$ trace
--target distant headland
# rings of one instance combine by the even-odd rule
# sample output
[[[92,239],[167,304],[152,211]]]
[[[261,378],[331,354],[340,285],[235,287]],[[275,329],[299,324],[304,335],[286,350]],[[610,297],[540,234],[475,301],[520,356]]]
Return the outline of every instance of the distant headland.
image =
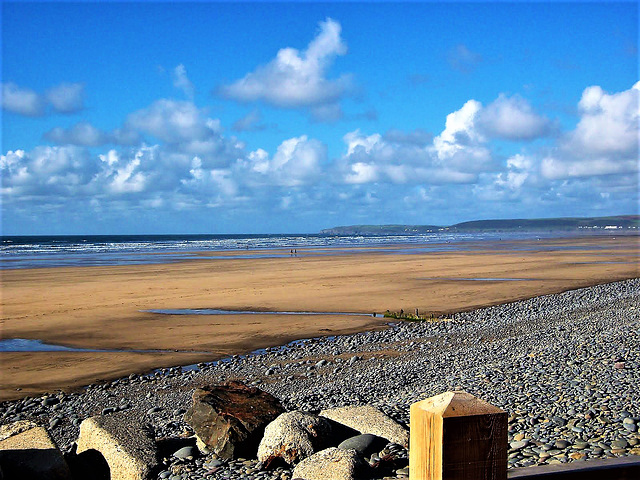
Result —
[[[537,231],[567,231],[596,229],[638,229],[640,225],[640,215],[621,215],[617,216],[548,218],[538,219],[502,219],[469,221],[448,226],[432,225],[402,225],[398,224],[386,225],[362,225],[340,226],[321,230],[320,234],[332,235],[415,235],[445,231],[454,232],[488,232],[526,230]]]

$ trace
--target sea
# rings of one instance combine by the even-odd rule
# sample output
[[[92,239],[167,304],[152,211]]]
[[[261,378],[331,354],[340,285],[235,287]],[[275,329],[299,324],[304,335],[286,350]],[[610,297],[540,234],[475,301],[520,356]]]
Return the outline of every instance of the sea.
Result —
[[[311,234],[246,234],[224,235],[215,234],[157,235],[79,235],[57,236],[2,236],[0,250],[0,269],[13,269],[167,263],[199,258],[213,259],[282,257],[292,255],[316,255],[337,254],[357,248],[381,249],[390,246],[408,246],[405,250],[395,248],[393,252],[418,253],[432,251],[444,251],[467,250],[479,242],[529,240],[558,237],[575,236],[576,233],[528,231],[474,233],[439,231],[431,233],[403,235],[333,235]],[[206,257],[199,256],[198,252],[208,252]]]

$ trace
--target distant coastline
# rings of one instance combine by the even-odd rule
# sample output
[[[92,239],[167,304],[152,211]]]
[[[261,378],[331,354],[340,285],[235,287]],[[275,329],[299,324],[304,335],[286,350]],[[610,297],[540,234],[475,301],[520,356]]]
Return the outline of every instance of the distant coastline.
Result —
[[[501,219],[468,221],[447,226],[437,225],[403,225],[399,224],[385,225],[362,225],[340,226],[321,230],[320,235],[415,235],[440,232],[463,233],[532,231],[555,232],[566,232],[570,231],[581,232],[592,230],[633,230],[637,231],[640,227],[640,215],[621,215],[617,216],[549,218],[541,219]]]

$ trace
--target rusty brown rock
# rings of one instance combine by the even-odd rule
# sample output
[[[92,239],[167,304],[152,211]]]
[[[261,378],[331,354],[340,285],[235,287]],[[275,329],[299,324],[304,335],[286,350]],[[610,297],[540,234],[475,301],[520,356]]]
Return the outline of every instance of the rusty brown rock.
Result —
[[[194,391],[193,398],[193,405],[185,415],[185,419],[194,430],[199,440],[210,450],[222,458],[228,459],[240,457],[251,458],[256,456],[257,449],[266,425],[280,415],[284,410],[279,400],[269,394],[254,387],[249,387],[240,382],[232,381],[223,384],[199,388]]]

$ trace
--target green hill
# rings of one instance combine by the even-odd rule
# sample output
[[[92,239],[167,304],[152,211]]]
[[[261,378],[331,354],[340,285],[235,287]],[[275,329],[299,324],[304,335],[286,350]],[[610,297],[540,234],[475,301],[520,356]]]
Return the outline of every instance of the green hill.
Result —
[[[622,216],[549,218],[545,219],[501,219],[469,221],[448,226],[428,225],[363,225],[341,226],[321,230],[320,234],[329,235],[362,235],[366,236],[387,235],[409,235],[430,233],[439,231],[464,232],[513,231],[519,230],[536,231],[563,231],[609,229],[613,228],[620,229],[640,229],[640,215],[620,215]]]

